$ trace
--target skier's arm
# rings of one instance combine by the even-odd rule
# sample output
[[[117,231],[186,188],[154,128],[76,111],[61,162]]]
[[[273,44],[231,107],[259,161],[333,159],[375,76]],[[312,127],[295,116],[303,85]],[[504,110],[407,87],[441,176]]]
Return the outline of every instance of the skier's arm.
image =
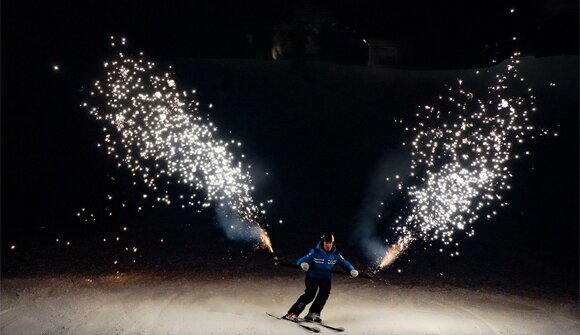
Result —
[[[339,265],[346,269],[350,270],[348,271],[354,270],[354,268],[352,264],[348,261],[341,255],[339,253],[338,261]]]
[[[350,270],[350,275],[353,277],[357,277],[358,275],[358,271],[355,269],[354,268],[351,263],[346,260],[343,256],[339,254],[338,262],[342,267],[347,268]]]
[[[301,265],[301,263],[309,263],[313,260],[314,256],[314,249],[312,249],[309,253],[296,261],[296,265]]]

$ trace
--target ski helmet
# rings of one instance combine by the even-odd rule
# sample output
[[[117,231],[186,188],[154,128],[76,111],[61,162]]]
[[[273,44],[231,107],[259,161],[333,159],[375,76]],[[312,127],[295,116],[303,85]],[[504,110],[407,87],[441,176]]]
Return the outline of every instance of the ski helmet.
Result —
[[[322,235],[321,239],[323,242],[332,243],[334,242],[334,235],[330,233],[326,233]]]

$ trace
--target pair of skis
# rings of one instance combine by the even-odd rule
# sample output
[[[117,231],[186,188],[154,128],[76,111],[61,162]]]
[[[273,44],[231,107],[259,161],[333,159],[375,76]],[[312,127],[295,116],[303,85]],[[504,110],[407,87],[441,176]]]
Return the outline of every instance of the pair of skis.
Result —
[[[318,333],[320,332],[320,328],[316,326],[312,326],[309,324],[316,324],[326,328],[329,329],[333,330],[337,332],[341,332],[345,330],[343,327],[338,327],[329,325],[325,323],[320,323],[300,318],[299,317],[298,321],[294,321],[288,320],[270,313],[266,313],[266,314],[279,320],[284,320],[297,323],[297,325],[304,329],[305,329],[312,332]]]

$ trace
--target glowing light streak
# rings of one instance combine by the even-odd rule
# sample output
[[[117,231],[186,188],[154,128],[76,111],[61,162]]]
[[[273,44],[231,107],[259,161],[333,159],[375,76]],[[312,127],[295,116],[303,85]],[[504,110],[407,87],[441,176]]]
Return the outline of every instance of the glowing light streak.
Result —
[[[261,241],[264,246],[272,253],[274,252],[270,238],[267,233],[264,229],[261,229],[260,234]]]

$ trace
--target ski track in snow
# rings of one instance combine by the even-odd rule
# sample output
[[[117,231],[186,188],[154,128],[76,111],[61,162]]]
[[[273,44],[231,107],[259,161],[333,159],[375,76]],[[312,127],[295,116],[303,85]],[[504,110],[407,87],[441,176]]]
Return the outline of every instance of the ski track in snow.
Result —
[[[215,278],[196,278],[185,275],[170,275],[126,274],[117,276],[2,279],[2,293],[10,295],[12,290],[18,292],[17,298],[8,305],[3,301],[0,313],[0,333],[5,334],[113,334],[117,335],[134,334],[301,334],[309,332],[289,323],[283,323],[267,316],[265,312],[282,315],[303,291],[303,275],[298,273],[284,277],[252,277],[231,275]],[[479,288],[475,290],[421,286],[406,287],[390,285],[384,282],[362,281],[349,278],[334,278],[333,290],[322,316],[329,324],[346,328],[345,334],[530,334],[579,334],[580,322],[578,315],[578,302],[549,298],[531,298]],[[333,333],[332,329],[322,329],[320,333]]]

